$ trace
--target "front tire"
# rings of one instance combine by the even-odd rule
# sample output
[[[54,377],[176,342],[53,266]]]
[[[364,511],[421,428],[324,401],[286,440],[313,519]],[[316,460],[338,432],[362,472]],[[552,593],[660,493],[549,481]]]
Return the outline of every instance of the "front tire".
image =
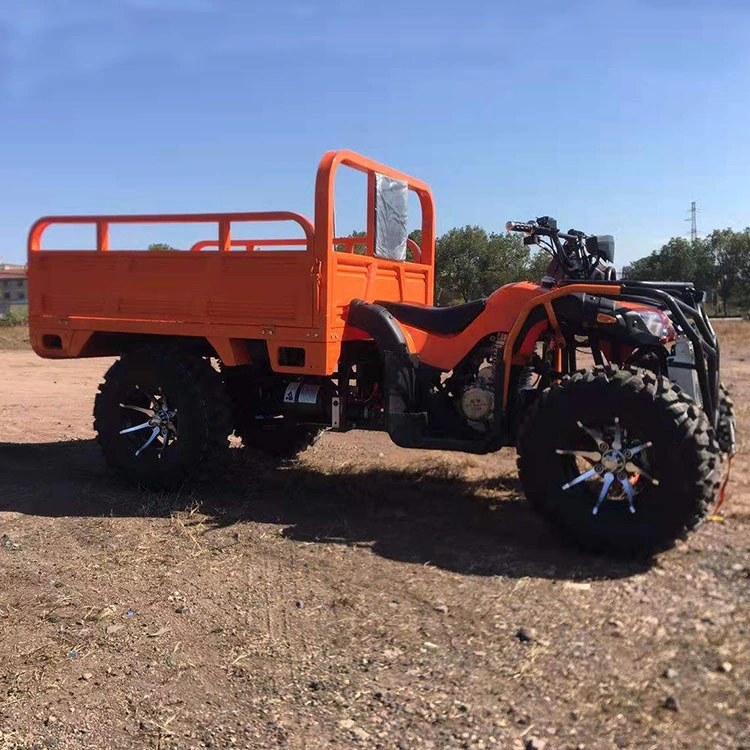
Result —
[[[170,489],[178,487],[191,478],[205,479],[215,474],[222,464],[228,445],[230,429],[228,404],[219,373],[214,370],[208,359],[175,351],[149,347],[124,354],[107,372],[96,397],[94,411],[95,427],[106,461],[114,470],[140,485],[156,489]]]
[[[521,427],[518,441],[519,475],[526,494],[532,505],[567,537],[587,550],[622,556],[647,556],[670,547],[702,522],[718,488],[720,449],[705,413],[690,399],[679,392],[667,379],[635,367],[620,369],[612,366],[582,370],[544,392]]]
[[[730,457],[734,456],[736,452],[736,435],[735,412],[733,401],[730,396],[728,390],[724,384],[720,384],[719,401],[719,411],[716,435],[722,453]]]

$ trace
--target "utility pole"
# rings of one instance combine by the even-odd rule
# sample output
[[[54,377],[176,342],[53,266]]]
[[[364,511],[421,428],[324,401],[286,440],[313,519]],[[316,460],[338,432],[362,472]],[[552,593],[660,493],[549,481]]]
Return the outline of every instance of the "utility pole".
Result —
[[[696,241],[698,236],[697,229],[697,213],[696,202],[692,200],[690,210],[690,218],[685,220],[691,222],[690,237],[692,244]]]

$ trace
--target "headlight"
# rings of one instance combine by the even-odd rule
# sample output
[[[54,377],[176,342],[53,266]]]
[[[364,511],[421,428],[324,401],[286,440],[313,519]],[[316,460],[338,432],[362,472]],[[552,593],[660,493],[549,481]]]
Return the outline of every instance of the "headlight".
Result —
[[[634,311],[641,320],[649,333],[663,342],[676,340],[676,332],[672,323],[667,314],[659,310],[638,310]]]

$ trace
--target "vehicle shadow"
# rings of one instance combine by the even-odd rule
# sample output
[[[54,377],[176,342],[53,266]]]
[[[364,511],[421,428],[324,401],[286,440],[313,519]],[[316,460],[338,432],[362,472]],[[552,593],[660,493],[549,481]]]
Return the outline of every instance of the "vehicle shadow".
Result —
[[[515,475],[472,480],[452,464],[435,462],[425,469],[345,465],[334,470],[322,470],[303,461],[280,468],[245,450],[234,450],[222,479],[207,486],[185,487],[180,493],[156,493],[127,486],[107,471],[94,440],[40,444],[0,444],[0,471],[4,479],[0,510],[50,517],[72,516],[163,517],[187,507],[200,507],[210,530],[248,521],[281,525],[283,536],[291,540],[366,546],[382,557],[409,563],[427,564],[462,574],[559,579],[622,578],[646,571],[654,561],[620,561],[582,554],[566,545],[542,522],[525,501]]]

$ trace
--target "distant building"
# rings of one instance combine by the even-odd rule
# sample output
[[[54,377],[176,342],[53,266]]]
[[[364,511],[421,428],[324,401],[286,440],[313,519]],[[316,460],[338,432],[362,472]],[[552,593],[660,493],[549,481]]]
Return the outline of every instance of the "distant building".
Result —
[[[25,267],[21,266],[16,266],[0,265],[0,315],[5,315],[13,308],[17,306],[24,306],[28,304],[28,290],[27,271]]]

